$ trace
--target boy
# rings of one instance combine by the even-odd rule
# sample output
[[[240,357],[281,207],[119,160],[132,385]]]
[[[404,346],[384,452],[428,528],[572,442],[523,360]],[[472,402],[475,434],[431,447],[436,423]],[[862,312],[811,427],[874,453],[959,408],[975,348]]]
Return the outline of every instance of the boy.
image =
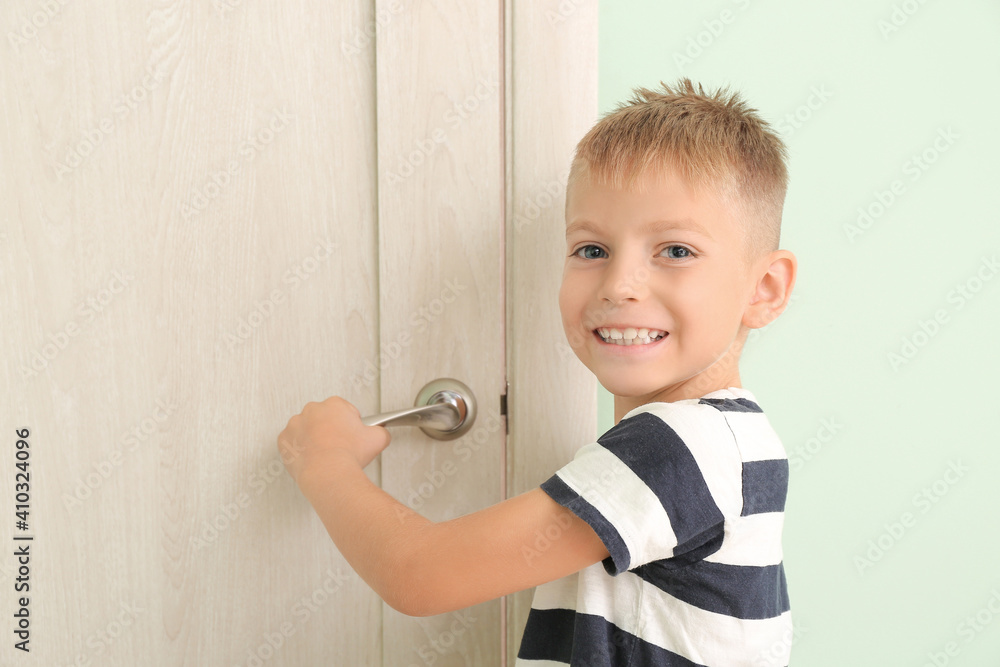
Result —
[[[740,386],[738,359],[749,330],[765,326],[785,310],[798,269],[794,254],[777,248],[787,176],[783,143],[737,95],[709,94],[686,78],[659,93],[639,88],[634,99],[602,118],[578,144],[566,189],[567,253],[559,301],[565,333],[576,355],[614,396],[616,425],[537,488],[477,512],[441,523],[429,522],[372,484],[361,470],[390,443],[387,429],[362,425],[357,408],[339,397],[308,404],[277,438],[284,463],[348,562],[389,605],[408,615],[442,614],[537,585],[517,660],[518,665],[786,666],[790,652],[791,618],[782,560],[781,532],[789,466],[783,447],[752,394]],[[558,524],[561,536],[545,551],[522,555],[537,533]]]

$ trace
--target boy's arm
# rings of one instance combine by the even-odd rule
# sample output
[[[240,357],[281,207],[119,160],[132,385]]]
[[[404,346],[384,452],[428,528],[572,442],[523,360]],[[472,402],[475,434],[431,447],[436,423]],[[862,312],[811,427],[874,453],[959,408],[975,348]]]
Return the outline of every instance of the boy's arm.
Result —
[[[312,468],[298,484],[320,517],[339,550],[359,575],[393,608],[410,616],[429,616],[464,608],[569,575],[608,557],[608,551],[592,527],[537,488],[474,513],[443,522],[431,522],[396,500],[368,480],[357,460],[349,456],[331,456],[325,466]]]

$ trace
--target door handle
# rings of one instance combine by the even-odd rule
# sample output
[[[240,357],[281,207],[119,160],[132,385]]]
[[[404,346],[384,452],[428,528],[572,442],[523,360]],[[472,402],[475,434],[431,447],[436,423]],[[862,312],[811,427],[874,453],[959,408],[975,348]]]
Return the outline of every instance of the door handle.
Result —
[[[413,408],[369,416],[362,418],[364,424],[370,426],[417,426],[429,437],[440,440],[451,440],[462,436],[471,428],[476,416],[476,402],[472,391],[463,383],[452,378],[439,378],[428,383],[419,391]]]

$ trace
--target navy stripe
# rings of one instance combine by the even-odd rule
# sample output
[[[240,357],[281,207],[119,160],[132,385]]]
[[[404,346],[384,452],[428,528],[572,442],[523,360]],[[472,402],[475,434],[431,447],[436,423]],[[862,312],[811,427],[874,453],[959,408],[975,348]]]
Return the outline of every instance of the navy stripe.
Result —
[[[741,516],[772,512],[783,512],[786,500],[789,474],[789,463],[787,459],[770,459],[757,461],[744,461],[742,468],[743,508]]]
[[[571,658],[574,634],[574,611],[562,609],[542,610],[530,608],[517,659],[548,660],[569,663]]]
[[[579,667],[704,667],[672,652],[655,645],[617,627],[600,616],[576,613],[572,610],[560,609],[539,610],[532,608],[529,614],[517,658],[525,660],[548,660]],[[568,647],[565,639],[570,633],[574,638],[572,645]],[[556,637],[563,638],[558,641],[551,641]]]
[[[726,412],[739,412],[762,413],[763,411],[757,403],[745,398],[730,399],[730,398],[721,399],[717,398],[703,398],[699,400],[699,404],[711,405],[721,411]]]
[[[610,523],[604,515],[585,499],[580,496],[557,475],[553,475],[539,486],[558,503],[566,507],[590,525],[604,543],[609,552],[610,556],[603,561],[606,571],[612,575],[628,570],[631,559],[630,553],[627,546],[615,527]]]
[[[679,554],[668,559],[675,567],[699,561],[716,552],[722,547],[725,534],[725,524],[720,524],[711,527],[704,532],[694,537],[686,543],[679,544],[675,550]]]
[[[717,506],[694,456],[676,432],[660,418],[650,412],[643,412],[622,420],[598,439],[599,443],[620,459],[656,495],[668,516],[678,545],[674,550],[675,556],[683,552],[681,545],[691,548],[697,545],[690,542],[700,534],[707,534],[710,527],[723,524],[724,516]]]
[[[790,609],[785,572],[782,564],[763,566],[744,566],[702,561],[689,564],[678,564],[669,559],[647,563],[633,571],[641,578],[679,600],[704,610],[741,619],[767,619],[776,617]]]

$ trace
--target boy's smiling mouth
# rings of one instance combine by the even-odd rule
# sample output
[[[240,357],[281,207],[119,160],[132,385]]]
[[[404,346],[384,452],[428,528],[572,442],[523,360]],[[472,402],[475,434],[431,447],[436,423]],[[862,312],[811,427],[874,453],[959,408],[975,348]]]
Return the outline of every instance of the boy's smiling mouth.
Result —
[[[603,343],[620,347],[645,346],[653,344],[668,336],[668,332],[661,330],[643,327],[622,326],[624,327],[602,327],[592,331]]]

